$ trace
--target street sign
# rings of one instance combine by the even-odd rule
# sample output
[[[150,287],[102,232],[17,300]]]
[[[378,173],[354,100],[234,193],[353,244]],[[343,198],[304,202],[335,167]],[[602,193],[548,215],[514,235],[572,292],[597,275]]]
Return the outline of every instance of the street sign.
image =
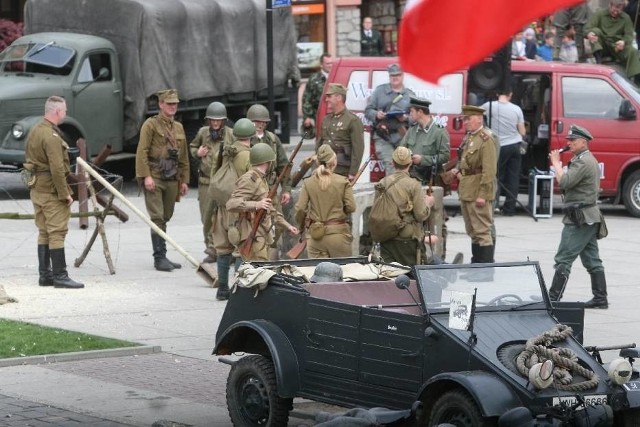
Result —
[[[291,0],[272,0],[272,8],[286,7],[290,7],[291,5]]]

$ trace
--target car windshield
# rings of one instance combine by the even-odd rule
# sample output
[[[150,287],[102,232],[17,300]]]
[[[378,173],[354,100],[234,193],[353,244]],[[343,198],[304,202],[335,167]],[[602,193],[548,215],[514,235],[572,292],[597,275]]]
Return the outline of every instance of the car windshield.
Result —
[[[9,72],[38,73],[60,75],[68,75],[71,71],[73,67],[73,60],[75,56],[75,51],[65,47],[57,45],[53,42],[46,43],[34,43],[11,45],[0,54],[0,66],[2,71]]]
[[[423,299],[429,312],[448,311],[453,301],[461,295],[472,295],[476,292],[476,307],[477,311],[492,310],[510,310],[526,306],[534,308],[544,308],[542,289],[538,275],[539,266],[535,263],[522,263],[518,264],[493,264],[489,266],[467,265],[418,266],[416,270]]]
[[[612,79],[618,83],[621,86],[626,89],[626,92],[632,96],[636,103],[640,103],[640,92],[638,88],[633,85],[630,81],[621,75],[617,73],[612,73]]]

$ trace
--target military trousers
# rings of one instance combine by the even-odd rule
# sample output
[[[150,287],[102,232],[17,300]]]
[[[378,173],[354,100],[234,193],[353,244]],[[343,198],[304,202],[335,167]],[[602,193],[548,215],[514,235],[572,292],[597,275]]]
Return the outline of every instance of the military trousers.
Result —
[[[229,241],[228,232],[230,226],[235,224],[238,215],[235,213],[231,213],[223,206],[218,206],[211,221],[212,225],[212,242],[218,255],[227,255],[233,253],[236,247]]]
[[[353,237],[350,231],[350,227],[347,223],[342,225],[336,225],[326,226],[327,229],[332,228],[337,230],[330,230],[320,240],[313,239],[307,232],[307,253],[310,258],[324,258],[347,257],[353,256],[352,251],[352,245]]]
[[[603,52],[603,55],[610,55],[624,70],[628,78],[632,78],[640,73],[640,59],[638,55],[638,50],[631,45],[626,45],[622,51],[616,52],[613,43],[607,45],[607,41],[599,41],[591,44],[592,53]]]
[[[151,221],[158,226],[161,230],[166,231],[166,226],[173,215],[177,196],[179,190],[178,181],[174,180],[166,181],[154,178],[155,187],[155,191],[152,192],[145,189],[144,193],[145,199],[145,205]]]
[[[209,188],[209,183],[199,183],[198,190],[198,198],[201,221],[203,225],[203,235],[206,248],[213,248],[212,230],[212,216],[210,213],[210,206],[211,200],[207,197]]]
[[[57,249],[64,248],[64,242],[68,229],[68,225],[70,217],[70,208],[65,200],[59,200],[56,194],[42,192],[31,190],[30,195],[34,208],[35,223],[38,229],[38,245],[48,245],[50,249]]]
[[[461,201],[461,209],[465,225],[465,230],[471,239],[473,243],[482,246],[491,246],[493,243],[491,228],[493,223],[492,208],[492,201],[486,201],[485,205],[481,208],[476,207],[475,201]]]
[[[584,268],[591,274],[596,272],[605,271],[599,255],[599,249],[597,241],[597,235],[599,223],[588,224],[577,225],[571,224],[565,224],[561,236],[561,240],[556,254],[554,258],[555,263],[554,268],[569,276],[572,265],[579,255]]]
[[[246,257],[242,257],[244,262],[257,261],[269,261],[269,253],[270,245],[263,236],[256,236],[255,240],[253,241],[249,255]],[[244,240],[238,245],[239,249],[244,243]]]
[[[397,262],[406,266],[411,266],[423,263],[422,254],[423,256],[422,245],[416,239],[398,239],[396,238],[380,244],[380,254],[383,260],[388,263],[393,262]]]
[[[393,145],[381,138],[378,137],[374,139],[375,150],[377,159],[382,162],[384,167],[386,176],[389,176],[394,173],[394,169],[392,159],[392,154],[395,149]]]

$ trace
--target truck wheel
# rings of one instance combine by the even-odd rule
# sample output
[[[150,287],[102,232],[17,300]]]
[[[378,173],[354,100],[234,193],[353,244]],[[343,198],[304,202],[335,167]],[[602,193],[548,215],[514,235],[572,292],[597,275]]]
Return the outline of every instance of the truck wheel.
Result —
[[[625,181],[623,187],[623,192],[622,196],[624,204],[628,212],[635,217],[640,217],[640,170],[632,173]]]
[[[289,412],[292,407],[292,399],[285,399],[278,396],[276,383],[276,379],[272,361],[264,356],[255,355],[245,357],[236,362],[231,369],[227,380],[226,395],[228,410],[231,419],[234,426],[251,427],[255,426],[270,427],[284,427],[288,424]]]
[[[471,397],[465,392],[461,390],[452,390],[443,394],[433,405],[427,425],[432,426],[447,423],[455,425],[457,427],[484,427],[495,426],[495,423],[484,419],[479,409]]]

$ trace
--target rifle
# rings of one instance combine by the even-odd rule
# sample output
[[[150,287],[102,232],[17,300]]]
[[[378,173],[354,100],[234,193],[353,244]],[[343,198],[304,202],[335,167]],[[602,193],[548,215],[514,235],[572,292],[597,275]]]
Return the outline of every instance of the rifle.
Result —
[[[437,154],[432,156],[432,163],[430,177],[428,187],[426,191],[427,196],[430,196],[434,193],[432,188],[434,181],[434,177],[436,176],[438,167],[437,160],[438,157]],[[432,241],[431,237],[432,237],[431,227],[429,217],[425,222],[427,230],[427,234],[429,241],[429,247],[432,255],[435,255]]]
[[[316,158],[316,153],[306,158],[302,161],[298,170],[292,179],[291,185],[294,187],[299,183],[306,174],[313,164]]]
[[[299,240],[286,254],[289,259],[297,259],[306,247],[306,239],[304,235],[304,231],[308,226],[306,219],[300,231],[300,236]],[[363,173],[365,169],[369,164],[371,160],[371,155],[367,158],[354,177],[352,181],[350,181],[353,187]]]
[[[255,241],[258,229],[264,218],[267,213],[266,209],[261,209],[256,212],[249,235],[242,244],[239,250],[239,252],[243,259],[247,259],[251,252],[251,248],[254,241]],[[300,149],[305,138],[303,137],[294,149],[290,157],[288,162],[282,170],[276,181],[270,189],[267,198],[272,199],[276,196],[279,185],[287,175],[293,163],[293,160]]]

